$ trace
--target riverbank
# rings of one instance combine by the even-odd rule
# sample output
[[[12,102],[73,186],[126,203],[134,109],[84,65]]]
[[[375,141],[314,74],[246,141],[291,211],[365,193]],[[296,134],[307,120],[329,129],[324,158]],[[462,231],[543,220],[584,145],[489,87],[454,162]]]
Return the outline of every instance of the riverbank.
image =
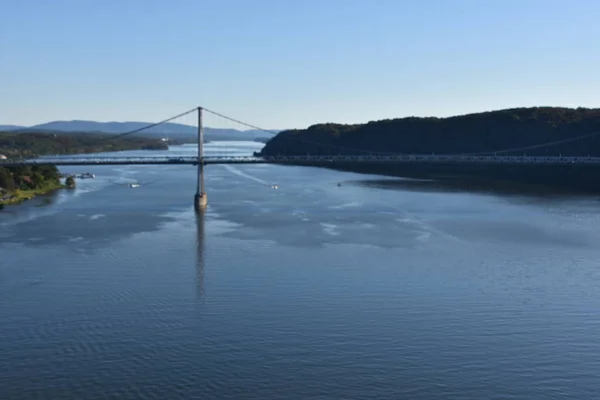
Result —
[[[8,193],[0,196],[0,206],[17,205],[34,198],[42,195],[48,194],[56,190],[60,189],[67,188],[67,186],[59,182],[58,183],[52,182],[41,187],[33,189],[25,189],[27,190],[18,189],[13,192]]]
[[[34,166],[0,167],[0,198],[0,205],[10,205],[19,204],[40,195],[46,194],[57,189],[64,187],[61,181],[59,172],[56,166],[48,165],[38,165]]]

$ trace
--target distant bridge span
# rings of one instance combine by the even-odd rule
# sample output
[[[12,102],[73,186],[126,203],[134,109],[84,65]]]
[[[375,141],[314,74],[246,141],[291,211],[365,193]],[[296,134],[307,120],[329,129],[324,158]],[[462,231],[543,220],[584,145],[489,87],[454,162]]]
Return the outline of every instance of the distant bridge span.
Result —
[[[577,138],[517,149],[507,149],[492,153],[497,155],[459,154],[451,155],[437,154],[395,154],[391,155],[362,153],[364,155],[340,155],[339,152],[352,153],[356,151],[339,151],[343,148],[334,149],[330,155],[280,155],[259,157],[251,156],[204,156],[203,107],[198,107],[155,124],[116,135],[120,137],[136,133],[162,124],[191,113],[197,113],[198,121],[197,139],[198,147],[197,156],[169,157],[121,157],[117,156],[105,157],[98,157],[91,155],[67,156],[47,156],[29,159],[0,160],[0,166],[54,165],[60,166],[141,165],[195,165],[197,169],[196,192],[194,196],[194,205],[197,211],[204,209],[208,202],[204,182],[204,166],[214,164],[270,164],[320,166],[350,164],[386,164],[409,165],[441,164],[446,165],[536,165],[557,166],[576,165],[600,166],[600,157],[522,156],[504,156],[499,154],[549,146],[568,141],[579,140]],[[261,129],[212,111],[206,110],[210,113],[255,129]],[[584,134],[582,137],[599,134],[599,133]]]
[[[462,165],[508,164],[563,165],[600,165],[600,157],[561,157],[555,156],[547,157],[509,156],[472,156],[450,155],[392,155],[388,156],[376,155],[359,156],[347,155],[330,156],[310,155],[291,155],[287,156],[266,156],[262,157],[244,156],[208,156],[199,158],[195,156],[175,157],[46,157],[32,159],[0,161],[0,166],[52,165],[61,166],[125,165],[198,165],[200,159],[202,165],[221,164],[284,164],[297,165],[367,163],[396,164],[451,164]]]

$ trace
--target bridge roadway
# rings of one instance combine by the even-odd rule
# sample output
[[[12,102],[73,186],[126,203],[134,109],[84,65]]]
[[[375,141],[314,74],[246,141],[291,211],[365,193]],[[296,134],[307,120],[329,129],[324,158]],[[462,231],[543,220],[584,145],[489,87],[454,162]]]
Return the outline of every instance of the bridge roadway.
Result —
[[[292,156],[267,156],[263,157],[245,156],[207,156],[202,159],[203,165],[218,164],[280,164],[303,165],[338,163],[376,163],[399,164],[421,164],[425,163],[446,164],[522,164],[549,165],[600,165],[600,157],[565,157],[491,156],[445,155],[336,155],[332,156],[310,155],[296,155]],[[33,159],[17,160],[0,160],[0,166],[50,165],[63,166],[118,165],[198,165],[198,158],[194,156],[178,157],[95,157],[59,156],[51,157],[47,156]]]

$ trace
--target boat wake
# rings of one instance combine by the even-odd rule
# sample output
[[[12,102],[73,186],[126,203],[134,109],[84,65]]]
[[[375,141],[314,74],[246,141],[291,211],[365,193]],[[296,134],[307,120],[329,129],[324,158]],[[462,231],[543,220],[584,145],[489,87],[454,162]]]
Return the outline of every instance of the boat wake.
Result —
[[[222,167],[226,169],[230,172],[241,177],[260,183],[267,186],[272,186],[270,183],[259,178],[245,173],[234,167],[230,165],[222,165]]]

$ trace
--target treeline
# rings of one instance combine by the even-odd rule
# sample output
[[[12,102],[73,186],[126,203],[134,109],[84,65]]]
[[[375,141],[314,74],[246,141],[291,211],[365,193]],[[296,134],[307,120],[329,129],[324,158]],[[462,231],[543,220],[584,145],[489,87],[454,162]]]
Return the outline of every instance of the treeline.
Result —
[[[104,134],[82,133],[63,133],[57,134],[33,132],[0,132],[0,153],[10,158],[19,157],[29,157],[43,155],[49,155],[106,152],[130,150],[167,150],[169,145],[157,139],[134,136],[129,136],[117,138],[111,137]]]
[[[313,125],[307,129],[282,132],[268,142],[259,154],[264,155],[289,154],[364,154],[370,152],[383,153],[432,154],[492,153],[508,149],[519,149],[514,151],[503,151],[502,155],[552,156],[600,156],[600,109],[540,107],[501,110],[446,118],[416,117],[376,121],[358,125],[328,124]],[[522,149],[544,143],[570,140],[587,134],[585,138],[545,147]]]
[[[40,189],[50,185],[57,186],[60,182],[60,175],[56,166],[48,165],[38,165],[34,166],[0,167],[0,194],[3,192],[12,192],[16,190],[29,190]]]

